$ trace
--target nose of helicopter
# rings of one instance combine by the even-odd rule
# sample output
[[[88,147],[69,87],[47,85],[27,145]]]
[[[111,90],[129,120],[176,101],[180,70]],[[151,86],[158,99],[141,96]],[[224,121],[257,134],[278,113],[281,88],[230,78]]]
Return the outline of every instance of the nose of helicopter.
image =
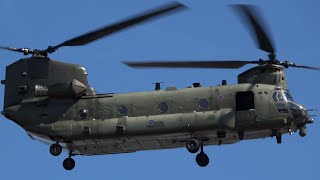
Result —
[[[299,128],[299,135],[302,137],[306,136],[307,132],[307,128],[306,125],[314,122],[313,121],[313,120],[308,112],[310,110],[308,110],[302,106],[298,104],[294,103],[289,104],[290,108],[292,116],[293,116],[295,124],[296,124],[297,128]]]
[[[289,102],[289,107],[291,111],[292,117],[293,115],[294,121],[298,124],[302,124],[313,123],[313,120],[309,114],[307,109],[301,105],[298,104],[293,102]]]
[[[305,121],[306,124],[310,124],[314,122],[313,118],[311,118],[310,114],[309,114],[307,109],[304,108],[303,110],[305,114],[305,118],[306,116]]]
[[[302,117],[304,117],[304,123],[309,124],[309,123],[313,123],[313,120],[308,112],[308,110],[303,107],[302,106],[301,112],[302,110]]]

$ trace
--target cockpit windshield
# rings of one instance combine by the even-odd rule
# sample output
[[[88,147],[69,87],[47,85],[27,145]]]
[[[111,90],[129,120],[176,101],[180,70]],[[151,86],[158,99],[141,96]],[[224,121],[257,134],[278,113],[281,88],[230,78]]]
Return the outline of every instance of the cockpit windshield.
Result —
[[[277,87],[273,94],[273,96],[272,96],[275,102],[280,102],[284,101],[288,102],[292,101],[292,102],[294,101],[289,91],[289,90],[282,89],[278,88]]]
[[[309,117],[307,110],[302,106],[294,102],[294,100],[291,95],[289,91],[290,90],[284,89],[281,87],[277,87],[276,89],[275,87],[273,94],[272,93],[272,98],[274,102],[275,107],[278,112],[279,113],[284,114],[288,114],[290,113],[296,121],[297,120],[302,121]]]
[[[288,91],[290,90],[285,90],[284,92],[285,98],[286,96],[287,101],[294,101],[294,99],[292,97],[290,92]]]

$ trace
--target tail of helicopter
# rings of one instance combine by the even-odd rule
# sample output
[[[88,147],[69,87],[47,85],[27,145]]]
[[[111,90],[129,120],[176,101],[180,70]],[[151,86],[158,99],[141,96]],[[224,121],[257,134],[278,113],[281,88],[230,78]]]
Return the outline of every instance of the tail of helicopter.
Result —
[[[21,116],[25,117],[31,114],[30,111],[38,111],[40,108],[31,108],[34,106],[41,106],[45,105],[49,98],[49,97],[58,99],[73,100],[81,97],[84,92],[88,91],[87,93],[95,93],[90,91],[87,79],[87,72],[82,66],[55,61],[45,57],[38,56],[32,56],[34,57],[22,59],[6,67],[6,78],[1,82],[5,85],[4,106],[3,114],[9,119],[14,120]]]
[[[22,53],[25,55],[32,55],[32,57],[20,60],[6,67],[6,79],[1,81],[5,86],[4,108],[3,115],[10,119],[15,119],[16,113],[20,109],[27,111],[31,110],[27,104],[41,104],[46,101],[49,97],[71,99],[75,99],[82,95],[85,92],[90,95],[95,93],[88,85],[85,69],[78,65],[71,64],[50,60],[47,56],[62,47],[71,46],[82,46],[97,40],[128,28],[160,17],[181,10],[186,9],[186,6],[177,2],[173,2],[131,17],[118,22],[81,35],[77,37],[72,38],[54,46],[50,46],[46,49],[41,50],[37,49],[32,50],[28,48],[16,48],[0,46],[1,49]],[[25,114],[21,113],[17,116],[22,116],[26,119]],[[33,114],[29,112],[28,114]]]

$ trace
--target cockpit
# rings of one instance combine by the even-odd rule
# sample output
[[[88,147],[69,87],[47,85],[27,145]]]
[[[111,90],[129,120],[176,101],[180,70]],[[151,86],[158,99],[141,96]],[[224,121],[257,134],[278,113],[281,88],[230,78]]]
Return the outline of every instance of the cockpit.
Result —
[[[282,89],[280,88],[276,88],[273,94],[273,100],[276,102],[291,102],[289,101],[293,102],[294,100],[289,91],[289,90]]]
[[[296,120],[301,121],[305,120],[308,115],[308,114],[305,108],[302,106],[294,102],[294,100],[289,90],[281,88],[275,88],[275,89],[272,95],[272,98],[274,102],[278,112],[283,114],[287,114],[291,113],[292,117]]]

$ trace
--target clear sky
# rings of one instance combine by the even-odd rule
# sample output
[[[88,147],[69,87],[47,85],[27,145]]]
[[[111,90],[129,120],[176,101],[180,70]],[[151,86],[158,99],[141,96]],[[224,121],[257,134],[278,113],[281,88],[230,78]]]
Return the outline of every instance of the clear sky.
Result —
[[[246,28],[228,5],[238,3],[255,4],[260,7],[272,33],[277,48],[278,60],[290,60],[296,63],[320,67],[320,49],[320,24],[319,17],[320,2],[315,0],[290,0],[278,1],[274,0],[244,1],[180,0],[190,9],[130,29],[82,47],[66,47],[49,56],[53,59],[84,65],[89,73],[89,83],[100,93],[114,92],[121,93],[153,90],[152,82],[165,82],[162,86],[176,86],[181,89],[199,81],[203,86],[219,85],[222,79],[226,79],[229,84],[236,84],[236,75],[247,69],[251,65],[235,70],[197,69],[131,69],[121,63],[125,60],[255,60],[259,58],[267,58],[267,54],[257,49]],[[170,150],[144,151],[129,154],[109,155],[86,157],[78,156],[74,157],[77,164],[73,171],[65,171],[62,166],[63,159],[67,156],[66,152],[58,157],[51,156],[47,145],[31,140],[22,129],[2,116],[0,120],[1,157],[0,166],[0,179],[79,179],[201,179],[259,179],[263,180],[278,179],[300,180],[305,179],[320,179],[319,166],[320,154],[320,128],[317,116],[314,124],[308,126],[308,135],[302,139],[297,133],[283,136],[283,144],[279,145],[272,138],[246,141],[231,145],[205,147],[205,151],[210,158],[210,164],[205,168],[200,168],[195,162],[195,155],[188,153],[185,148]],[[119,0],[95,1],[57,0],[53,1],[33,0],[26,1],[12,0],[0,0],[0,44],[5,46],[39,48],[44,49],[49,45],[56,45],[67,39],[117,21],[139,12],[153,8],[169,1],[159,0]],[[319,108],[319,80],[320,72],[309,70],[290,68],[287,72],[288,84],[295,101],[309,108]],[[0,51],[0,78],[5,79],[5,66],[24,56],[13,52]],[[0,94],[5,92],[2,86]],[[4,100],[1,96],[1,106]]]

